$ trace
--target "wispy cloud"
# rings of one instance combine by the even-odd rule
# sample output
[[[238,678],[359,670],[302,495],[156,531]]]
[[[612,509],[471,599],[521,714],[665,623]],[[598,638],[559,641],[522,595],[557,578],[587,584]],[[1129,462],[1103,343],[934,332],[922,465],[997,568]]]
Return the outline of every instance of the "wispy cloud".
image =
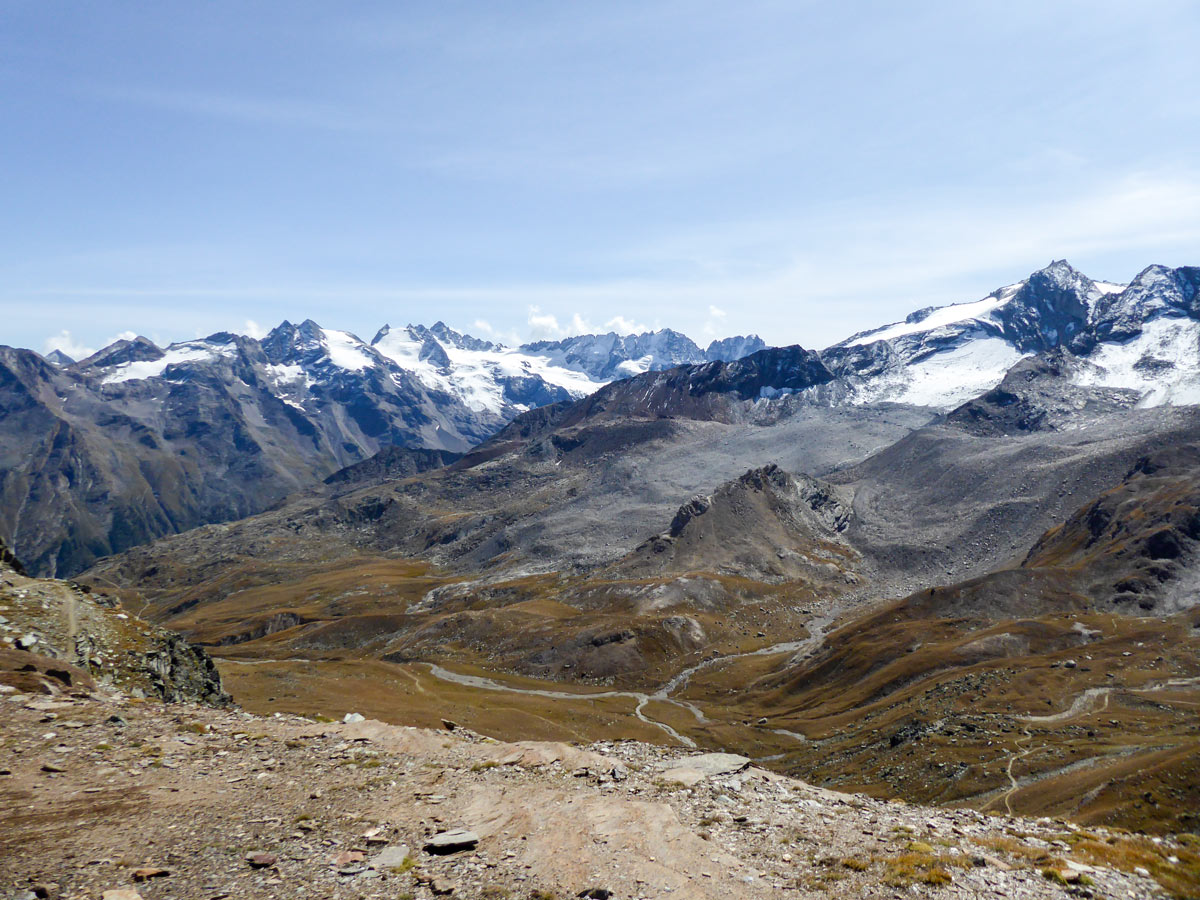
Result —
[[[382,124],[376,119],[352,113],[343,107],[286,97],[245,96],[193,90],[110,85],[106,86],[87,86],[85,92],[109,101],[152,108],[181,114],[229,120],[252,124],[342,132],[365,132],[379,130]]]
[[[75,339],[69,330],[65,329],[59,333],[48,338],[43,342],[42,353],[47,354],[57,350],[77,361],[85,358],[95,353],[96,349]]]
[[[600,324],[593,323],[579,312],[573,313],[568,320],[561,324],[555,315],[542,312],[538,306],[530,306],[527,321],[530,337],[535,340],[554,340],[584,334],[615,332],[623,335],[639,333],[653,330],[649,327],[619,314]]]
[[[49,337],[43,342],[43,355],[57,350],[77,361],[84,359],[96,353],[99,348],[93,347],[74,338],[69,330],[64,329],[57,334]],[[119,340],[134,340],[138,335],[132,331],[123,331],[109,338],[103,342],[102,346],[107,346]]]
[[[256,315],[335,317],[339,326],[371,330],[380,309],[399,308],[414,321],[442,317],[468,323],[478,319],[492,329],[488,336],[552,339],[591,331],[646,331],[645,310],[653,310],[654,328],[661,322],[699,338],[756,331],[772,341],[824,346],[859,330],[900,318],[916,308],[974,299],[1055,259],[1064,256],[1096,278],[1127,280],[1147,263],[1194,264],[1200,241],[1200,172],[1178,171],[1137,173],[1108,179],[1104,188],[1041,196],[897,197],[871,205],[813,210],[811,218],[729,222],[683,231],[604,257],[604,269],[626,273],[623,277],[527,280],[487,283],[321,282],[278,279],[267,283],[228,283],[202,288],[183,283],[63,285],[29,291],[25,294],[74,302],[82,312],[92,300],[109,298],[115,303],[207,299],[255,305]],[[170,305],[175,322],[188,306]]]

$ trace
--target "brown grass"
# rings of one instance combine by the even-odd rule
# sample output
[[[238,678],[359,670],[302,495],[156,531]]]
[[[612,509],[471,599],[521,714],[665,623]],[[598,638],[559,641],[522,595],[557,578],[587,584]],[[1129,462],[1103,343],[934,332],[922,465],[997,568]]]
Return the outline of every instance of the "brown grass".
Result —
[[[949,870],[954,867],[970,866],[969,859],[946,855],[937,855],[914,851],[908,851],[897,856],[880,858],[887,870],[883,878],[884,883],[894,887],[907,887],[914,884],[922,884],[934,886],[949,884],[954,880]]]
[[[1104,840],[1089,837],[1075,843],[1070,853],[1079,861],[1091,865],[1106,866],[1130,873],[1137,867],[1145,868],[1157,882],[1175,898],[1200,898],[1200,851],[1189,847],[1170,849],[1141,837],[1114,836]],[[1172,855],[1178,858],[1179,863],[1170,863],[1167,858]]]

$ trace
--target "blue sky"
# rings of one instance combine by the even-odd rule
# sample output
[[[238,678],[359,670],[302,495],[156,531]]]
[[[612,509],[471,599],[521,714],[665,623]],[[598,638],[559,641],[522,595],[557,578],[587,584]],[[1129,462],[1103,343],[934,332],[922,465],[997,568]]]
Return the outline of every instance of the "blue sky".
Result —
[[[94,348],[129,330],[166,342],[221,330],[251,331],[306,317],[371,338],[378,325],[437,321],[510,341],[598,327],[675,327],[699,339],[754,330],[769,341],[818,347],[926,305],[971,300],[1063,256],[1094,277],[1125,282],[1148,263],[1200,265],[1200,5],[1186,2],[832,3],[779,2],[431,3],[232,2],[59,4],[36,0],[0,0],[0,344]]]

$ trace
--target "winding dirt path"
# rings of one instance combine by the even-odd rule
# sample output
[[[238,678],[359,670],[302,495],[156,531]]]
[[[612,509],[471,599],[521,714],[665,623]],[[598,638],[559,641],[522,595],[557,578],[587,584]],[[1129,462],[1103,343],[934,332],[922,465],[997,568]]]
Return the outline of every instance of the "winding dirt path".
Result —
[[[703,724],[709,721],[700,708],[691,702],[673,697],[674,693],[685,688],[696,673],[725,665],[740,659],[791,653],[794,660],[821,643],[833,618],[832,613],[812,619],[807,625],[810,634],[805,639],[778,643],[751,651],[708,658],[682,670],[652,693],[633,691],[607,691],[591,693],[516,687],[485,677],[456,673],[436,664],[428,664],[432,675],[442,680],[473,688],[544,697],[551,699],[586,700],[593,699],[628,699],[635,702],[634,715],[643,722],[659,728],[680,744],[695,748],[696,742],[666,723],[647,715],[646,708],[650,702],[659,702],[671,704],[691,712],[699,723]],[[804,741],[803,736],[782,731],[800,741]]]
[[[1013,815],[1010,801],[1013,794],[1021,787],[1013,774],[1013,767],[1016,762],[1033,752],[1035,748],[1030,747],[1020,752],[1010,755],[1006,769],[1006,774],[1010,783],[1010,788],[1001,797],[1008,815]],[[1018,750],[1023,742],[1032,740],[1032,733],[1026,728],[1023,732],[1024,737],[1016,739],[1015,743]]]
[[[1200,686],[1200,677],[1172,679],[1139,687],[1110,686],[1098,688],[1089,688],[1076,697],[1068,709],[1058,713],[1041,716],[1023,716],[1020,721],[1042,724],[1052,724],[1067,720],[1086,713],[1099,713],[1108,709],[1110,697],[1114,692],[1137,693],[1147,693],[1181,687]],[[1096,707],[1096,700],[1103,698],[1103,704]]]

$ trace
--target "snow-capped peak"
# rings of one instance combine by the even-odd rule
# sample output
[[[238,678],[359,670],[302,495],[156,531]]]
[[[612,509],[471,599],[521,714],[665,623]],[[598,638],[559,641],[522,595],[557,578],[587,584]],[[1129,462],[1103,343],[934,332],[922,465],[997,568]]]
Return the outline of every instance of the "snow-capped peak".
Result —
[[[1141,271],[1123,291],[1106,294],[1098,300],[1092,311],[1090,324],[1099,340],[1118,340],[1128,338],[1140,333],[1144,324],[1161,316],[1183,316],[1200,319],[1200,267],[1184,267],[1173,269],[1160,265],[1152,265]]]
[[[302,365],[308,367],[330,366],[347,371],[361,371],[376,364],[378,360],[369,345],[350,332],[323,328],[311,319],[307,319],[296,327],[286,320],[270,332],[262,342],[262,347],[271,363],[277,365]]]
[[[1009,367],[1028,355],[1067,345],[1077,352],[1087,352],[1101,334],[1096,322],[1112,321],[1114,334],[1134,323],[1145,322],[1152,307],[1178,305],[1188,291],[1176,270],[1147,269],[1128,287],[1106,282],[1095,282],[1063,260],[1055,260],[1022,281],[1000,289],[975,302],[918,310],[899,323],[855,335],[821,354],[826,363],[852,386],[855,403],[888,400],[947,408],[998,385]],[[1130,297],[1146,297],[1131,305]]]
[[[456,396],[472,410],[486,410],[508,417],[535,406],[585,396],[602,386],[581,373],[553,365],[548,357],[508,348],[459,333],[438,322],[431,328],[410,325],[399,331],[386,326],[380,329],[372,343],[375,350],[430,388]]]

